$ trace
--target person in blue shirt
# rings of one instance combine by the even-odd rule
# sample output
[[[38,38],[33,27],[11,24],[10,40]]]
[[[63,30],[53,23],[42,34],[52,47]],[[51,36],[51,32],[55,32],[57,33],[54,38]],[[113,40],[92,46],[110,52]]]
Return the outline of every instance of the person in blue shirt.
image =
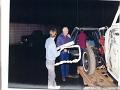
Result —
[[[57,58],[60,54],[60,51],[62,50],[57,51],[56,45],[54,39],[56,38],[57,30],[55,28],[51,28],[53,29],[50,29],[50,37],[46,40],[45,44],[46,52],[46,66],[48,70],[48,89],[58,89],[61,87],[56,85],[55,76],[56,78],[55,71],[55,62],[56,56]]]
[[[57,47],[67,43],[71,41],[71,38],[69,34],[67,33],[69,32],[68,27],[63,27],[62,32],[58,37],[57,40],[56,45],[57,43]],[[69,64],[62,64],[61,67],[61,69],[62,81],[66,81],[65,77],[68,77],[69,75]],[[60,54],[60,59],[61,61],[68,60],[69,60],[69,55],[67,49],[64,49]]]

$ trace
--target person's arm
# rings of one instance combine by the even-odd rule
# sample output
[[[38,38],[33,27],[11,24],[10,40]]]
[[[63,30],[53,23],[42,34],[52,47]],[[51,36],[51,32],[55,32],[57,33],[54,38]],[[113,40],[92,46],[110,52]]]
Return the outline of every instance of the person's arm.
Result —
[[[57,49],[55,44],[54,42],[51,46],[51,53],[56,57],[58,57],[60,55],[60,51],[62,50],[57,51]]]
[[[66,35],[70,38],[71,38],[70,34]]]
[[[86,34],[85,35],[85,40],[89,39],[88,38]]]

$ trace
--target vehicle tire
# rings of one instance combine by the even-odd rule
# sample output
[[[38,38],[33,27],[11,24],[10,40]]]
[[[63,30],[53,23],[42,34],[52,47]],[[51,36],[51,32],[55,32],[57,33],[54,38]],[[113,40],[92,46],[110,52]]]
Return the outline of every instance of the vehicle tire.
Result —
[[[91,48],[88,44],[87,47],[83,53],[83,54],[82,58],[84,71],[89,75],[94,74],[96,67],[96,62],[95,55],[92,49],[92,46]]]

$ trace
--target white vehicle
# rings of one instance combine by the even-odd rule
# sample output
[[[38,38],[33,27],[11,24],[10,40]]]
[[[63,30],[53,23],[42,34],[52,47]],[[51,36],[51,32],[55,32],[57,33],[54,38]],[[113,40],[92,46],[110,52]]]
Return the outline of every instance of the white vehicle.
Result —
[[[119,19],[120,11],[120,7],[119,7],[114,19],[112,24],[110,28],[106,31],[105,36],[105,55],[107,67],[108,72],[118,81],[120,80],[120,76],[119,78],[120,72],[119,73],[120,69],[119,71],[120,68],[120,64],[119,66],[120,60],[120,24]],[[120,86],[119,82],[118,83]]]

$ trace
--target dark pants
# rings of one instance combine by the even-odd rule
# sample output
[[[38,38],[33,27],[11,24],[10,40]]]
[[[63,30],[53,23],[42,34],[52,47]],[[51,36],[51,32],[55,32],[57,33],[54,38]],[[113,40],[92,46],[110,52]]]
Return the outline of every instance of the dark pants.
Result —
[[[69,64],[62,64],[61,67],[61,72],[62,78],[64,78],[68,76],[69,74]],[[61,52],[60,56],[60,60],[62,61],[65,60],[63,61],[67,60],[66,61],[69,59],[69,55],[68,52]]]

